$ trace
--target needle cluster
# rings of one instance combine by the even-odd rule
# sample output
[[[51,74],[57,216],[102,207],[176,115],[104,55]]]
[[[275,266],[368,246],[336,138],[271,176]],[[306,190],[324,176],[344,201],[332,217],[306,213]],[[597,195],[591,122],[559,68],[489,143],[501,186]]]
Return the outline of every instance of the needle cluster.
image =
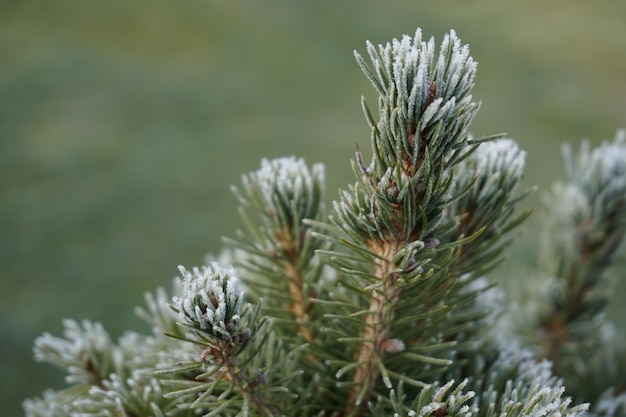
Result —
[[[546,262],[538,266],[536,275],[523,277],[541,297],[517,299],[497,289],[494,277],[516,230],[531,213],[516,208],[529,191],[520,189],[526,154],[514,140],[496,134],[475,139],[468,130],[481,105],[471,95],[478,65],[453,30],[439,44],[417,32],[380,46],[367,42],[365,57],[355,52],[357,63],[378,94],[378,113],[374,115],[363,98],[362,107],[371,131],[371,158],[368,162],[358,147],[352,164],[355,180],[340,192],[328,215],[324,206],[324,166],[293,157],[263,160],[259,169],[242,177],[242,184],[234,189],[244,226],[225,241],[225,254],[199,268],[181,268],[172,292],[161,289],[146,295],[146,307],[137,311],[153,328],[149,335],[130,331],[114,342],[100,323],[65,321],[63,338],[45,334],[35,341],[35,358],[65,370],[69,386],[23,402],[27,417],[145,416],[162,417],[212,416],[385,417],[616,417],[626,415],[626,345],[624,337],[607,322],[603,313],[609,300],[609,276],[619,256],[626,227],[626,144],[623,133],[594,149],[586,142],[577,153],[565,147],[566,180],[556,185],[547,196]],[[509,308],[516,300],[521,308]]]

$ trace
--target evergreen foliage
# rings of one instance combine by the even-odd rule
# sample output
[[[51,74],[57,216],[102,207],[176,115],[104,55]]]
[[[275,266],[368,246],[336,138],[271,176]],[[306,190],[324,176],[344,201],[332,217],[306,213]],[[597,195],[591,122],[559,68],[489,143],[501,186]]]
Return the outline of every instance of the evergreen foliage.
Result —
[[[609,278],[626,230],[626,144],[623,133],[593,150],[586,142],[577,153],[565,147],[566,180],[547,194],[546,260],[528,281],[536,296],[531,304],[520,298],[520,308],[505,310],[504,296],[484,276],[502,261],[514,229],[530,214],[514,210],[527,191],[517,189],[523,174],[525,154],[513,140],[498,135],[474,139],[468,129],[480,106],[471,96],[477,64],[452,30],[438,48],[418,32],[384,45],[367,44],[367,59],[356,53],[357,62],[379,95],[377,119],[363,99],[363,109],[371,130],[372,160],[367,164],[358,148],[353,165],[356,181],[341,192],[329,215],[324,212],[324,168],[293,157],[262,161],[260,170],[242,177],[242,186],[233,188],[246,228],[227,240],[224,254],[202,267],[189,270],[183,267],[170,295],[163,288],[146,295],[146,307],[137,311],[154,329],[148,336],[129,331],[115,343],[99,323],[65,320],[63,338],[45,334],[35,341],[35,358],[65,369],[70,388],[48,392],[23,404],[27,416],[390,416],[425,417],[618,416],[626,414],[626,346],[623,338],[602,316],[609,296]]]

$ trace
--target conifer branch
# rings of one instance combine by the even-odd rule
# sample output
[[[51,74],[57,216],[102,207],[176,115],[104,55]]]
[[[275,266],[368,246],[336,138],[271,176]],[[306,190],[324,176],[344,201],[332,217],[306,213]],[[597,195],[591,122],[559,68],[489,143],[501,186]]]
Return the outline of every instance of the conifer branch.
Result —
[[[362,99],[364,116],[371,129],[371,160],[368,165],[358,146],[352,166],[356,178],[333,204],[333,214],[327,219],[323,211],[324,166],[292,157],[261,161],[261,169],[243,176],[241,187],[233,187],[246,228],[230,240],[219,261],[190,270],[180,267],[181,279],[170,297],[162,288],[146,295],[146,307],[136,311],[153,328],[149,335],[127,332],[115,343],[99,323],[65,321],[63,338],[45,334],[35,341],[35,358],[66,370],[69,388],[24,401],[26,417],[148,416],[159,417],[223,416],[356,417],[620,417],[626,408],[626,338],[606,322],[602,313],[608,299],[606,278],[618,255],[626,229],[626,144],[623,132],[595,150],[585,143],[577,154],[564,150],[568,181],[555,187],[549,201],[556,227],[550,230],[551,286],[544,304],[532,318],[531,333],[545,340],[525,350],[516,343],[530,340],[514,333],[512,325],[498,316],[508,306],[485,275],[502,261],[513,232],[530,213],[514,211],[527,192],[516,192],[523,173],[525,152],[501,134],[473,139],[468,127],[481,105],[470,96],[477,64],[452,30],[436,50],[434,40],[423,41],[420,29],[413,35],[378,46],[366,43],[367,59],[355,52],[356,61],[378,94],[378,119]]]
[[[546,199],[552,221],[547,230],[551,232],[547,240],[548,245],[546,255],[557,262],[546,262],[552,269],[554,287],[550,293],[551,297],[544,313],[538,317],[538,332],[542,339],[541,354],[554,362],[556,374],[564,376],[568,385],[577,390],[586,391],[591,377],[583,379],[588,367],[577,363],[576,356],[584,351],[589,357],[602,347],[603,333],[605,326],[602,316],[609,299],[609,275],[626,232],[626,145],[624,132],[620,130],[612,141],[606,141],[593,150],[585,141],[576,155],[567,145],[563,149],[564,160],[568,181],[556,185]],[[577,394],[588,400],[596,401],[602,391],[592,394]],[[620,354],[626,356],[626,350]]]
[[[452,172],[447,163],[462,144],[469,144],[466,129],[478,108],[469,95],[475,72],[475,64],[469,55],[468,47],[462,47],[453,31],[443,40],[439,57],[435,58],[434,41],[423,42],[419,30],[413,39],[407,37],[377,48],[368,43],[367,49],[372,65],[367,64],[359,54],[355,53],[359,65],[379,93],[379,121],[375,124],[367,105],[363,104],[365,115],[372,129],[372,143],[374,157],[369,167],[365,167],[361,154],[357,149],[357,161],[354,165],[358,182],[342,195],[341,205],[334,205],[337,217],[332,220],[344,236],[342,241],[350,243],[349,248],[361,247],[360,252],[367,254],[364,260],[372,265],[367,312],[360,338],[364,341],[355,354],[356,366],[348,399],[353,406],[346,411],[346,415],[357,416],[361,414],[382,373],[385,384],[390,389],[390,381],[384,365],[385,349],[390,340],[398,340],[392,334],[396,311],[404,302],[400,283],[409,282],[416,286],[424,277],[424,268],[432,262],[427,254],[434,254],[443,230],[451,227],[443,222],[452,180]],[[439,279],[446,279],[446,265],[432,264],[440,270]]]
[[[367,402],[380,374],[379,362],[381,363],[390,341],[391,325],[394,318],[400,292],[396,282],[399,277],[396,267],[389,258],[394,256],[397,248],[390,246],[382,248],[381,259],[377,263],[374,274],[383,284],[373,292],[365,322],[365,328],[362,337],[365,341],[357,352],[355,362],[359,365],[355,370],[353,381],[355,385],[350,392],[349,403],[357,406],[346,415],[358,415],[355,411],[359,409],[360,404]]]
[[[298,323],[298,332],[306,342],[311,342],[314,338],[309,316],[313,307],[311,300],[315,293],[314,288],[319,277],[321,265],[316,267],[315,250],[321,248],[322,242],[311,234],[312,229],[303,221],[320,219],[323,215],[322,201],[324,184],[324,167],[317,163],[310,170],[303,160],[292,157],[261,161],[261,169],[243,177],[243,189],[232,188],[243,209],[242,214],[248,221],[248,234],[238,233],[239,240],[225,240],[248,253],[247,257],[236,261],[254,274],[251,278],[257,284],[252,288],[257,288],[260,280],[267,281],[266,291],[257,295],[266,296],[268,310],[280,318],[287,310],[292,316],[289,320]]]

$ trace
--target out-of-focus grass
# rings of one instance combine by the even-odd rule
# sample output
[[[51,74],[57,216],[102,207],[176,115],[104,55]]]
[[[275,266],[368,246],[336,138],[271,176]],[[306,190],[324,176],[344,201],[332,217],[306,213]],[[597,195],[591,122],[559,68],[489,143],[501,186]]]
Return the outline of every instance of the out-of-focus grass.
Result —
[[[425,35],[440,38],[453,27],[480,63],[475,95],[484,105],[471,130],[477,135],[507,131],[529,152],[527,183],[544,186],[559,175],[558,150],[559,142],[611,137],[617,127],[626,125],[626,4],[620,0],[592,2],[580,0],[509,2],[498,1],[319,1],[313,2],[169,1],[46,2],[15,0],[0,4],[0,312],[2,388],[0,398],[7,415],[18,415],[21,400],[49,386],[61,387],[58,374],[31,361],[31,341],[44,330],[58,333],[63,317],[99,319],[116,335],[126,328],[139,325],[131,312],[145,291],[160,285],[169,286],[177,264],[200,264],[205,253],[219,251],[221,235],[232,235],[238,221],[228,187],[244,173],[257,168],[260,158],[294,154],[327,164],[329,201],[351,178],[349,162],[357,142],[367,151],[369,134],[360,112],[359,96],[364,93],[375,108],[375,95],[353,61],[352,49],[364,50],[365,39],[380,43],[422,27]],[[530,246],[518,245],[519,258],[531,258]],[[522,242],[533,239],[532,231],[523,234]]]

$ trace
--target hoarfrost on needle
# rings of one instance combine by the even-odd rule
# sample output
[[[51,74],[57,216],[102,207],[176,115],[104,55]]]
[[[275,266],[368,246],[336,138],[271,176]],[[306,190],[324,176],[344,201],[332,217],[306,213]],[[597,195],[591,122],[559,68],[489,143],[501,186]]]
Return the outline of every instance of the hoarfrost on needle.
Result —
[[[180,265],[179,269],[183,278],[182,285],[182,296],[173,298],[172,307],[178,314],[180,322],[185,325],[207,331],[215,336],[222,335],[229,335],[236,327],[241,318],[241,313],[243,306],[244,292],[240,286],[236,270],[231,266],[222,266],[214,261],[201,269],[196,267],[189,271]]]

